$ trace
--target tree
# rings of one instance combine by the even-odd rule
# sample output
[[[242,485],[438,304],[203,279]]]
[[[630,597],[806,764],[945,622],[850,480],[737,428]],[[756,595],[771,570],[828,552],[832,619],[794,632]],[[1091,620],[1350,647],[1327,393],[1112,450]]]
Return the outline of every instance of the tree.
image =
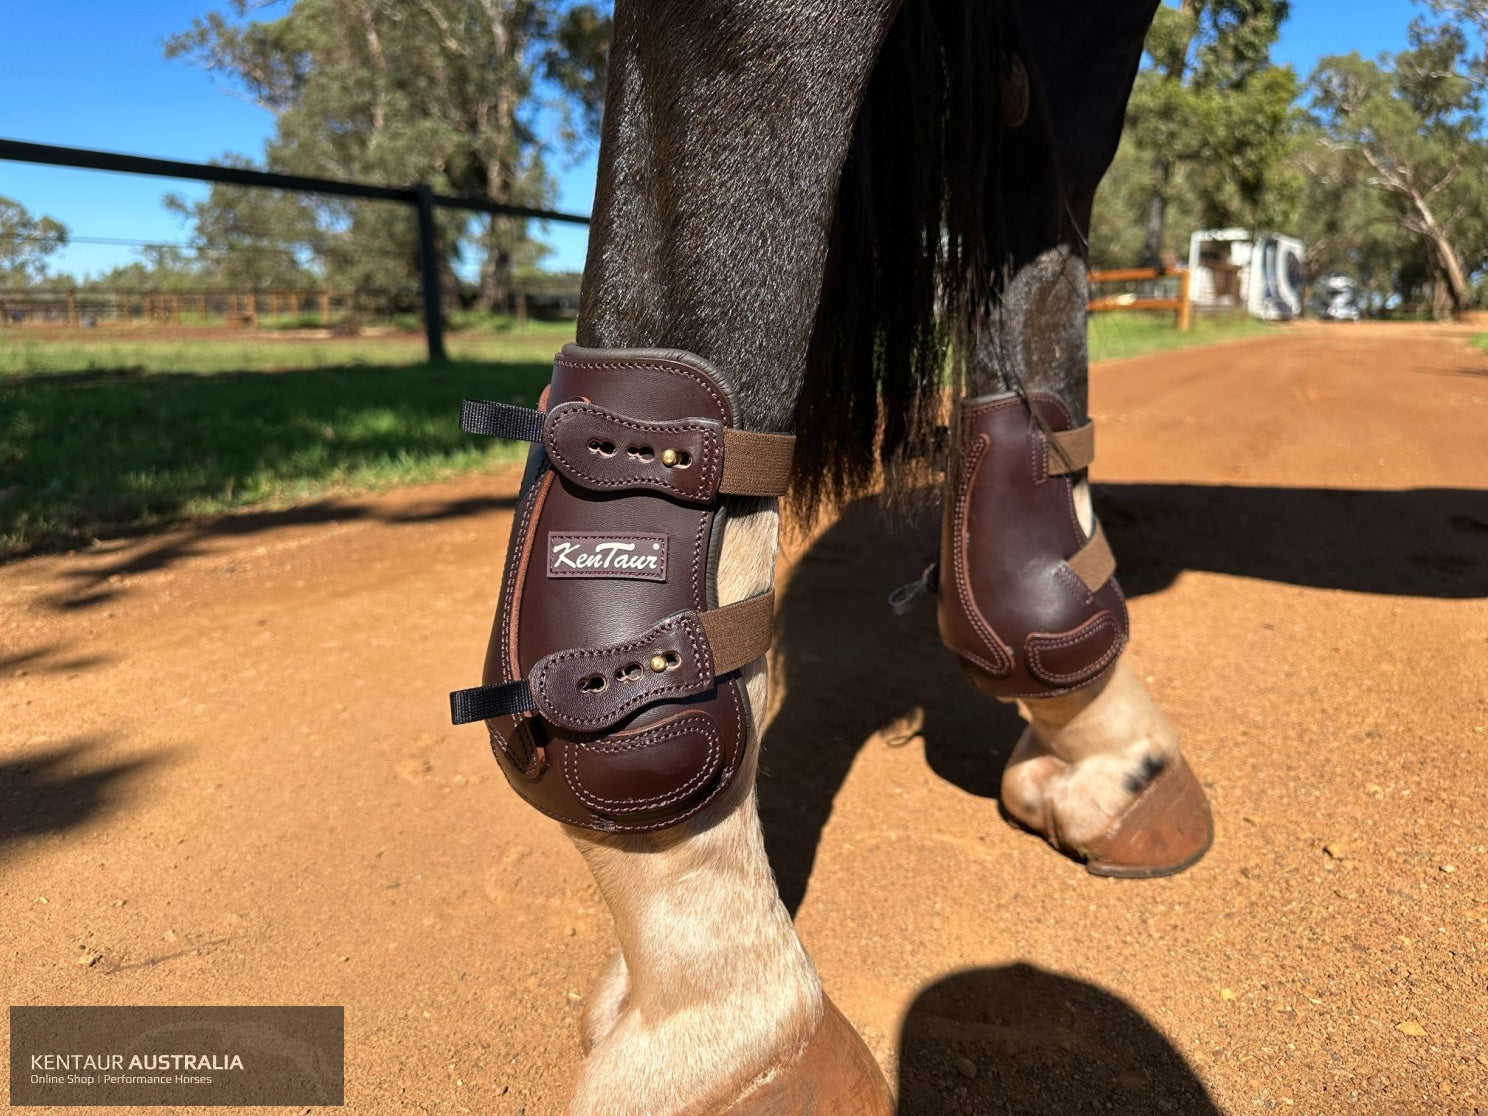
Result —
[[[1316,128],[1309,126],[1300,135],[1295,165],[1305,182],[1305,203],[1300,206],[1296,221],[1287,227],[1301,238],[1306,246],[1304,278],[1309,288],[1324,276],[1336,273],[1348,275],[1358,283],[1363,307],[1380,311],[1391,297],[1410,285],[1403,281],[1403,273],[1417,268],[1419,252],[1402,230],[1394,212],[1384,195],[1364,185],[1354,159],[1328,144]]]
[[[68,242],[68,231],[65,225],[47,216],[36,217],[18,203],[0,195],[0,287],[24,287],[39,283],[47,276],[47,259]]]
[[[1142,261],[1159,264],[1166,245],[1168,212],[1181,186],[1199,200],[1198,208],[1215,223],[1262,224],[1274,191],[1273,180],[1284,165],[1295,123],[1296,78],[1289,67],[1273,67],[1268,54],[1289,11],[1289,0],[1180,0],[1178,7],[1163,5],[1158,9],[1146,41],[1148,64],[1138,76],[1130,102],[1127,120],[1129,155],[1144,164],[1144,173],[1127,177],[1140,180],[1144,191]]]
[[[296,289],[312,286],[328,279],[325,263],[335,237],[321,232],[316,202],[305,195],[218,184],[200,202],[188,203],[178,193],[165,196],[165,208],[193,222],[194,267],[207,285],[237,292]],[[247,159],[226,159],[228,165],[246,166]]]
[[[278,171],[393,184],[425,182],[442,191],[533,207],[551,204],[554,188],[545,161],[552,148],[538,122],[557,117],[560,142],[569,147],[592,138],[601,107],[610,19],[597,5],[569,0],[292,0],[233,0],[229,14],[211,13],[165,44],[168,57],[184,57],[226,78],[238,91],[275,115],[276,130],[264,153],[267,166]],[[385,275],[390,256],[401,256],[410,270],[416,253],[413,230],[403,216],[376,204],[316,201],[315,224],[339,256],[326,265],[334,270],[360,259]],[[504,300],[511,270],[534,254],[524,221],[491,217],[480,221],[481,297],[488,306]],[[443,242],[452,258],[470,227],[469,219],[450,219]],[[304,236],[299,217],[285,211],[271,225],[282,240]],[[275,19],[252,18],[268,6],[285,8]],[[216,189],[202,216],[231,195]]]
[[[1343,169],[1363,188],[1383,193],[1398,224],[1428,252],[1435,294],[1434,311],[1439,318],[1464,309],[1472,298],[1469,275],[1488,261],[1488,228],[1484,227],[1488,193],[1483,177],[1488,168],[1480,85],[1471,75],[1482,64],[1470,56],[1467,36],[1456,22],[1429,25],[1419,20],[1411,29],[1411,49],[1376,63],[1354,54],[1322,58],[1311,80],[1311,109],[1326,145],[1344,157]]]

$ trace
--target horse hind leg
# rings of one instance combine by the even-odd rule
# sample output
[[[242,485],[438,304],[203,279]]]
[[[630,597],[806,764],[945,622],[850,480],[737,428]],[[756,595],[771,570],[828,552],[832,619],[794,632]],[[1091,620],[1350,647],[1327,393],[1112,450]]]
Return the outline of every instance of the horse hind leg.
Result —
[[[964,292],[954,329],[968,395],[955,410],[942,546],[940,617],[942,635],[976,686],[1004,700],[1016,700],[1029,723],[1004,772],[1001,804],[1010,817],[1081,860],[1097,875],[1150,876],[1180,871],[1202,857],[1212,839],[1212,820],[1204,791],[1179,750],[1177,734],[1125,662],[1128,620],[1111,556],[1092,510],[1087,474],[1095,445],[1087,418],[1086,245],[1093,193],[1119,142],[1120,121],[1153,5],[1149,0],[1123,0],[1067,20],[1061,6],[1015,0],[1007,56],[1018,59],[1019,112],[1002,115],[992,187],[1005,219],[982,226],[975,210],[950,209],[951,241],[978,240],[988,261],[1008,260],[1007,277],[981,289],[997,291],[993,310],[978,291]]]

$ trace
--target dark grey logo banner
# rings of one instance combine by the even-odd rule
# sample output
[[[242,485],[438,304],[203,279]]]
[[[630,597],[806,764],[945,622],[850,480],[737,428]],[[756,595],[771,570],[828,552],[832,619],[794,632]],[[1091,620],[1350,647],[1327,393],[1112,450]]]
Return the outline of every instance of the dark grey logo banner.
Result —
[[[10,1012],[10,1104],[75,1106],[116,1105],[160,1106],[227,1105],[322,1106],[344,1104],[344,1009],[340,1007],[11,1007]]]
[[[548,538],[547,573],[550,578],[636,579],[665,582],[667,574],[667,535],[623,533],[589,534],[550,532]]]

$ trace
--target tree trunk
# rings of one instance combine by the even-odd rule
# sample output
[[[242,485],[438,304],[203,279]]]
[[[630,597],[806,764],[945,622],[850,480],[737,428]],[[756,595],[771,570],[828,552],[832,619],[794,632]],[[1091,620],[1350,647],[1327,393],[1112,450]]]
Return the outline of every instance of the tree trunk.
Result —
[[[1160,158],[1155,162],[1156,183],[1146,209],[1145,220],[1145,237],[1140,266],[1161,268],[1164,248],[1166,212],[1172,172],[1172,162],[1166,158]]]
[[[492,52],[499,70],[508,78],[498,84],[493,102],[487,102],[482,113],[482,129],[486,134],[486,197],[495,202],[509,203],[518,174],[519,146],[516,139],[518,102],[513,84],[520,65],[520,57],[526,43],[520,30],[522,13],[521,5],[508,0],[484,0],[483,5],[491,32]],[[480,304],[485,310],[497,312],[507,309],[510,298],[513,251],[524,230],[514,219],[492,215],[488,221],[485,258],[482,264],[480,283]]]
[[[1441,231],[1437,230],[1429,234],[1436,255],[1435,282],[1437,293],[1434,299],[1433,314],[1439,320],[1444,320],[1452,317],[1466,308],[1470,295],[1462,266],[1451,244]]]
[[[482,308],[491,312],[500,312],[507,308],[511,287],[511,268],[512,258],[508,236],[504,235],[499,222],[511,219],[494,216],[489,217],[485,257],[481,267],[479,300]]]
[[[1437,223],[1425,197],[1412,188],[1409,195],[1420,219],[1418,227],[1430,244],[1435,256],[1433,292],[1433,315],[1439,320],[1449,318],[1466,308],[1470,295],[1465,273],[1445,229]]]

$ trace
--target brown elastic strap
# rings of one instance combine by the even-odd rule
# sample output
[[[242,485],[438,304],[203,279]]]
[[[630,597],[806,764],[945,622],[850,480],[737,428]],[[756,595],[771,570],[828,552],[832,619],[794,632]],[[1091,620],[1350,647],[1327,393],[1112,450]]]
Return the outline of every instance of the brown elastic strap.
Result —
[[[774,593],[770,592],[699,614],[711,648],[715,676],[723,676],[742,667],[766,654],[771,644],[773,635]]]
[[[1083,425],[1068,431],[1052,432],[1048,435],[1052,443],[1050,448],[1048,474],[1052,476],[1076,472],[1089,467],[1094,458],[1094,425],[1090,421]]]
[[[1100,524],[1097,522],[1094,534],[1076,554],[1066,561],[1069,566],[1092,593],[1098,589],[1110,579],[1116,568],[1115,558],[1107,542]]]
[[[719,491],[726,494],[756,496],[782,496],[789,486],[795,438],[788,435],[759,433],[730,429],[724,430],[724,467]]]

